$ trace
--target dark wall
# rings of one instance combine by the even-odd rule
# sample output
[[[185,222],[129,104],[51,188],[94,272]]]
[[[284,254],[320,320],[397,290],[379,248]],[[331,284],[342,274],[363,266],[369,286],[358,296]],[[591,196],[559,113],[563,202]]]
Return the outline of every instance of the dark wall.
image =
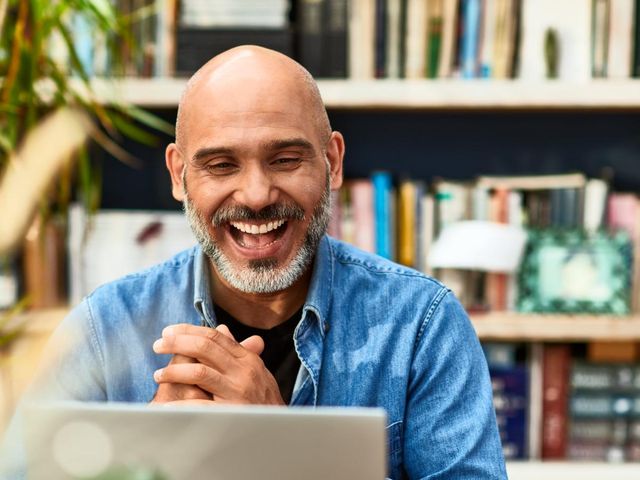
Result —
[[[430,180],[437,176],[455,179],[468,179],[481,174],[501,175],[562,173],[580,171],[590,176],[610,175],[615,189],[640,191],[640,113],[590,112],[432,112],[354,112],[336,111],[330,113],[333,128],[344,133],[347,147],[344,172],[348,178],[366,176],[374,169],[388,169],[398,176],[408,176]],[[164,147],[171,139],[163,136],[155,149],[126,142],[126,148],[142,160],[142,168],[132,169],[111,158],[104,158],[103,208],[177,209],[181,206],[171,198],[169,177],[164,164]],[[175,119],[175,109],[156,112],[173,123]]]

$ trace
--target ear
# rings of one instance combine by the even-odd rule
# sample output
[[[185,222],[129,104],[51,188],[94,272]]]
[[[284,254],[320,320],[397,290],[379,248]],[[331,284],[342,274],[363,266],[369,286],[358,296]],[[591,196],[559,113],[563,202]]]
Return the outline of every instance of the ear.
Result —
[[[172,189],[172,194],[175,199],[182,202],[184,198],[183,179],[183,171],[186,167],[180,151],[175,143],[172,143],[167,146],[165,153],[165,157],[166,165],[171,177]]]
[[[343,180],[343,161],[345,150],[344,138],[341,133],[334,131],[331,135],[330,139],[327,145],[326,153],[330,168],[330,186],[331,190],[337,190],[341,187]]]

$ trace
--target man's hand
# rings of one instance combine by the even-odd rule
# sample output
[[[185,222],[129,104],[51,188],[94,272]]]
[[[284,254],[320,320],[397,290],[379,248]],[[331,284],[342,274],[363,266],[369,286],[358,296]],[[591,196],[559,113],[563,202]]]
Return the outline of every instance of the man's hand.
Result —
[[[250,337],[241,343],[235,341],[226,327],[215,329],[184,324],[180,324],[165,328],[162,338],[154,343],[154,352],[161,354],[170,354],[197,360],[187,363],[171,363],[166,367],[155,372],[154,379],[160,384],[179,384],[199,389],[212,395],[212,402],[217,403],[271,404],[284,405],[276,380],[267,369],[259,356],[265,345],[259,336]],[[172,400],[208,400],[193,397],[189,398],[176,398]]]
[[[167,383],[160,383],[158,388],[151,402],[152,403],[164,403],[180,401],[189,401],[194,400],[205,401],[209,401],[213,398],[210,393],[206,392],[197,386],[191,385]],[[197,360],[181,355],[174,355],[168,365],[170,366],[180,364],[195,363]]]

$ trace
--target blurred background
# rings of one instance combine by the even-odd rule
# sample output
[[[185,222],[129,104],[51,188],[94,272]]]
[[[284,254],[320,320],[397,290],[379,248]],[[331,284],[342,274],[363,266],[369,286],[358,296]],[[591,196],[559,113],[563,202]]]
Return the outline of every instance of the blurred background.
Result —
[[[0,430],[29,381],[45,340],[71,306],[102,283],[163,260],[195,243],[178,203],[172,200],[163,149],[172,139],[177,103],[188,77],[213,55],[239,44],[259,44],[282,52],[298,60],[317,78],[333,128],[345,134],[345,186],[334,195],[330,235],[435,276],[450,286],[464,303],[483,344],[492,375],[495,407],[512,479],[557,476],[638,478],[640,455],[640,207],[640,0],[203,0],[0,0],[0,192],[0,224],[6,237],[0,260]],[[44,120],[61,109],[81,116],[82,120],[64,120],[61,132],[82,132],[82,138],[37,136]]]

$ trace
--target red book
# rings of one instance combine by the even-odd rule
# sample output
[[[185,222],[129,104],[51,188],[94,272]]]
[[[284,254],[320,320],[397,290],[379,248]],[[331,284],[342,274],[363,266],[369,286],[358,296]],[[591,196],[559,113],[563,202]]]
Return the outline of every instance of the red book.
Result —
[[[568,415],[569,381],[571,361],[571,351],[569,345],[557,344],[544,345],[543,362],[543,397],[542,448],[541,455],[543,459],[562,459],[566,458],[568,439],[567,431]]]

